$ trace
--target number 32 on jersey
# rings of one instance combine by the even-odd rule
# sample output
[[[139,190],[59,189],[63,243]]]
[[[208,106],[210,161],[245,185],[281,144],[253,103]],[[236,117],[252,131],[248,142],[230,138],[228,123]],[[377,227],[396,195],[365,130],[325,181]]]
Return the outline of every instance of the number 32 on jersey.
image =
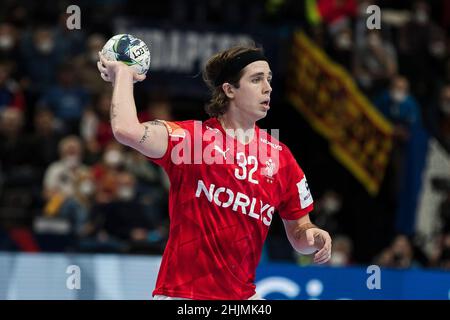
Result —
[[[237,164],[239,167],[235,169],[235,177],[240,180],[247,180],[248,178],[248,181],[254,184],[258,184],[259,182],[253,178],[253,175],[256,171],[258,167],[258,161],[256,157],[254,156],[250,156],[246,157],[245,153],[239,151],[236,155]],[[247,170],[247,165],[251,169]]]

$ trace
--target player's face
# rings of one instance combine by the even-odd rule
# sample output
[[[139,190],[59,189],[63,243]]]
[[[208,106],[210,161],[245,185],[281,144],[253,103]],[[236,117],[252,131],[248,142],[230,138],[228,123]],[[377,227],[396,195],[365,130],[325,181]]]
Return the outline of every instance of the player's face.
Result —
[[[234,103],[236,107],[243,115],[256,121],[266,116],[267,112],[270,108],[270,96],[272,89],[270,83],[272,79],[272,73],[270,70],[269,64],[265,61],[255,61],[244,68],[243,76],[241,78],[239,84],[241,85],[235,90]]]

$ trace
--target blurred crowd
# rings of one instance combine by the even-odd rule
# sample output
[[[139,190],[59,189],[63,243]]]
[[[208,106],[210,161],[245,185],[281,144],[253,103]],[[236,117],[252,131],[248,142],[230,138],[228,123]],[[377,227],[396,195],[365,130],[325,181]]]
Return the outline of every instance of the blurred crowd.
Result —
[[[109,119],[112,88],[99,77],[96,65],[98,54],[106,41],[105,34],[95,33],[89,34],[83,30],[71,31],[67,29],[65,7],[61,5],[60,14],[48,17],[49,21],[59,21],[60,24],[36,21],[31,17],[42,9],[21,1],[2,6],[0,26],[0,250],[104,252],[151,253],[158,254],[162,252],[168,234],[167,199],[169,183],[165,173],[142,155],[117,143],[112,134]],[[152,97],[151,101],[140,109],[139,116],[142,122],[157,118],[171,120],[171,107],[169,99],[161,95]]]
[[[423,130],[438,141],[448,154],[450,150],[449,112],[450,98],[450,3],[446,1],[329,1],[317,1],[321,18],[319,22],[306,14],[306,28],[313,39],[331,57],[351,74],[358,86],[386,118],[390,120],[394,127],[393,138],[393,149],[384,186],[387,193],[385,210],[395,212],[399,204],[399,196],[409,150],[408,146],[417,143],[417,129]],[[448,183],[436,187],[436,192],[442,192],[446,195],[437,215],[439,220],[431,238],[424,239],[418,234],[402,234],[398,227],[389,228],[389,223],[386,219],[385,236],[389,237],[389,243],[370,261],[381,266],[398,268],[421,267],[439,267],[448,269],[450,248],[449,243],[450,235],[448,227],[450,223],[448,205],[450,194]],[[341,195],[335,190],[327,190],[318,201],[318,210],[323,221],[333,233],[339,234],[343,231],[339,223],[339,210],[345,210]],[[334,263],[346,265],[352,260],[352,240],[346,236],[337,235],[334,245]],[[381,7],[381,29],[368,29],[366,20],[374,11],[367,11],[367,7],[375,3]],[[424,241],[433,241],[435,246],[432,252],[423,251]],[[380,215],[379,220],[385,219]]]
[[[413,126],[422,126],[436,138],[449,153],[450,148],[450,4],[445,1],[390,1],[316,0],[321,12],[321,21],[312,20],[306,9],[309,1],[228,1],[176,0],[147,4],[133,5],[134,1],[79,1],[90,9],[83,16],[84,29],[71,31],[66,28],[66,2],[7,1],[0,8],[0,250],[145,253],[162,253],[168,234],[167,200],[169,183],[165,173],[142,155],[117,143],[112,135],[109,120],[112,87],[99,77],[96,65],[97,53],[112,34],[114,17],[121,14],[150,19],[163,23],[222,24],[240,24],[271,27],[303,27],[315,42],[348,71],[365,94],[394,125],[395,146],[391,164],[394,168],[402,165],[405,143],[410,140]],[[416,238],[400,234],[392,237],[392,242],[371,261],[384,266],[403,268],[417,266],[450,268],[450,187],[444,189],[448,197],[440,207],[441,229],[436,231],[437,246],[432,256],[423,252]],[[330,264],[340,266],[359,263],[352,254],[354,244],[339,221],[339,215],[346,207],[338,190],[330,190],[316,198],[317,222],[334,236],[334,252]],[[172,98],[161,93],[144,96],[139,102],[139,117],[141,121],[156,119],[174,120]],[[382,9],[382,30],[366,29],[366,10],[368,4],[379,4]],[[300,264],[309,263],[309,257],[297,257],[290,253]],[[392,194],[396,195],[396,179],[391,179]]]

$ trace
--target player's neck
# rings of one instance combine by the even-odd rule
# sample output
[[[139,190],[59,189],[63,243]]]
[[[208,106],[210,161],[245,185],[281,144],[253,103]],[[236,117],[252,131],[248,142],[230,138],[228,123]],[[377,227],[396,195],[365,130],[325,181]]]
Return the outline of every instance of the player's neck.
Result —
[[[255,132],[255,121],[249,121],[243,118],[234,117],[228,113],[220,116],[218,120],[226,132],[238,140],[241,144],[247,144],[251,142],[254,136]]]

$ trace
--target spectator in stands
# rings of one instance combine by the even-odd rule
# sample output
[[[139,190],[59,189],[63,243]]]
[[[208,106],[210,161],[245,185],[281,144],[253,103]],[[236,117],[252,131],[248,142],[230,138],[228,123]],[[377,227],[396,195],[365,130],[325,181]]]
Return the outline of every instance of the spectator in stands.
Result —
[[[156,119],[161,120],[165,120],[169,121],[173,120],[172,113],[172,106],[169,97],[162,93],[162,94],[153,95],[150,99],[149,103],[147,104],[147,108],[138,113],[138,117],[141,122],[151,121]]]
[[[117,187],[116,192],[110,202],[96,203],[92,208],[90,225],[94,232],[93,235],[100,243],[96,245],[90,242],[90,246],[96,246],[100,249],[105,247],[113,251],[133,250],[133,246],[137,244],[144,244],[154,241],[155,233],[150,232],[154,227],[144,211],[143,207],[136,198],[136,181],[133,175],[125,171],[123,171],[117,174]]]
[[[63,53],[59,48],[55,46],[55,40],[53,32],[48,28],[50,27],[40,26],[31,33],[25,34],[21,48],[21,55],[26,79],[28,84],[28,88],[32,94],[38,96],[49,88],[55,82],[57,68],[63,60]]]
[[[138,201],[144,206],[146,215],[148,216],[152,223],[156,225],[158,224],[162,225],[167,223],[167,200],[170,184],[167,174],[159,167],[148,161],[146,157],[139,153],[134,151],[130,151],[126,160],[126,169],[136,177],[136,192]]]
[[[440,72],[441,67],[436,68],[433,59],[442,55],[443,51],[439,48],[442,37],[443,30],[431,20],[431,11],[430,6],[425,0],[419,0],[414,3],[413,18],[400,29],[398,42],[399,54],[400,71],[408,77],[412,85],[412,90],[423,105],[427,102],[427,98],[433,91],[436,77]]]
[[[58,159],[58,145],[62,137],[57,127],[57,123],[52,112],[47,109],[40,109],[42,110],[37,110],[34,116],[34,132],[30,140],[30,152],[33,156],[29,160],[40,173],[41,181],[42,181],[44,173],[49,166]]]
[[[86,40],[85,37],[84,28],[76,29],[69,29],[67,25],[68,20],[73,13],[66,12],[66,7],[63,5],[60,11],[58,11],[58,15],[56,25],[52,30],[55,39],[55,43],[59,51],[61,51],[64,60],[72,60],[76,56],[82,53],[85,49],[85,44]]]
[[[347,21],[354,18],[357,13],[357,1],[353,0],[321,0],[317,2],[318,10],[325,24],[327,24],[331,31],[337,27],[339,28],[343,21]]]
[[[316,223],[333,234],[341,233],[340,225],[337,218],[341,215],[343,207],[343,198],[341,194],[333,190],[328,189],[324,193],[317,201],[316,209],[318,212],[315,222]]]
[[[353,244],[350,238],[344,235],[338,235],[334,237],[333,246],[334,249],[329,264],[332,266],[347,266],[351,264],[352,260]]]
[[[353,56],[353,49],[354,45],[353,40],[353,33],[351,27],[344,27],[337,31],[334,35],[332,43],[330,54],[336,62],[343,66],[349,71],[351,70],[351,64]]]
[[[93,96],[102,95],[104,91],[111,89],[111,86],[100,79],[97,75],[98,72],[96,64],[98,57],[98,52],[101,51],[106,41],[103,35],[97,34],[93,34],[88,37],[87,42],[87,50],[79,55],[74,59],[74,63],[75,69],[77,73],[81,83],[85,89],[89,91]]]
[[[92,109],[87,109],[84,113],[82,118],[80,131],[86,145],[87,156],[93,161],[98,159],[105,148],[109,143],[114,141],[114,137],[111,129],[110,122],[111,95],[110,90],[101,93],[96,99]]]
[[[433,252],[430,264],[431,267],[440,268],[450,270],[450,232],[446,231],[448,232],[443,233],[438,237],[437,246],[435,252]]]
[[[409,131],[410,127],[421,123],[421,113],[420,108],[416,100],[410,92],[409,83],[408,79],[402,76],[396,76],[392,79],[390,89],[383,92],[378,96],[375,99],[374,103],[385,116],[394,123],[394,139],[400,143],[405,143],[409,138]]]
[[[77,79],[75,77],[75,70],[71,64],[66,63],[60,66],[58,73],[58,83],[50,87],[44,94],[38,105],[42,108],[49,108],[59,120],[63,121],[63,128],[66,133],[71,134],[77,134],[79,131],[79,124],[84,111],[89,103],[89,95],[78,83]]]
[[[31,156],[28,144],[28,138],[22,130],[24,125],[23,113],[17,109],[13,108],[6,108],[0,112],[0,165],[4,173],[5,183],[8,184],[27,186],[30,182],[36,179],[35,173],[30,163],[30,158]]]
[[[0,170],[2,170],[0,185],[0,224],[7,227],[20,226],[25,226],[30,223],[31,207],[33,192],[32,186],[38,183],[38,175],[28,160],[32,157],[28,145],[28,137],[22,132],[24,121],[22,112],[14,108],[7,108],[0,111]]]
[[[11,24],[3,21],[0,25],[0,61],[6,61],[4,60],[13,61],[17,58],[18,47],[19,31],[15,27],[15,26]]]
[[[377,30],[369,30],[366,35],[366,41],[357,45],[354,56],[353,73],[359,86],[370,96],[377,92],[378,92],[389,84],[389,80],[397,73],[397,61],[395,48],[391,43],[383,39],[381,32]]]
[[[83,165],[82,160],[83,151],[81,140],[76,136],[68,136],[60,141],[59,146],[60,159],[49,166],[44,176],[43,195],[46,202],[43,212],[45,216],[51,217],[56,216],[62,217],[68,219],[72,224],[72,231],[77,232],[76,228],[82,225],[86,217],[86,213],[76,197],[76,183],[81,177],[86,175],[89,169]]]
[[[105,148],[101,161],[95,164],[92,168],[97,189],[95,198],[97,203],[109,203],[114,200],[117,193],[118,184],[117,179],[119,173],[124,171],[125,167],[125,155],[123,146],[112,140]]]
[[[9,107],[16,108],[24,112],[25,106],[25,98],[17,82],[14,81],[11,76],[11,72],[13,67],[12,63],[4,61],[0,61],[0,110]]]
[[[414,254],[414,249],[413,245],[407,236],[403,235],[397,235],[392,242],[390,246],[383,250],[379,256],[375,260],[376,264],[383,267],[398,268],[405,269],[403,268],[419,267],[420,265],[416,258]]]

